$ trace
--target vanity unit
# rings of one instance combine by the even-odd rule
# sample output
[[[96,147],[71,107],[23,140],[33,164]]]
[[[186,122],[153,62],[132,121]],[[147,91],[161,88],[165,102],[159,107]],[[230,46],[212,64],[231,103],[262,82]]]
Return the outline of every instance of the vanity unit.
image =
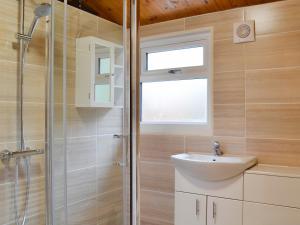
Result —
[[[197,160],[195,155],[189,158],[186,153],[180,160],[172,158],[175,163],[175,225],[300,225],[300,168],[283,167],[264,165],[258,165],[253,167],[227,179],[221,179],[220,175],[218,180],[211,180],[215,177],[215,173],[202,180],[196,173],[194,177],[193,173],[187,172],[191,167],[191,162],[194,166],[198,164],[198,169],[202,171],[204,167],[217,171],[217,168],[222,175],[222,169],[237,163],[241,165],[246,165],[240,162],[240,157],[237,157],[237,161],[232,159],[219,166],[217,160],[222,161],[226,156],[217,157],[211,156],[210,160],[203,160],[203,155],[199,155],[200,159]],[[250,158],[248,158],[248,165],[244,167],[252,167],[249,163]],[[180,161],[182,165],[177,164]],[[181,166],[186,162],[185,166]],[[253,165],[256,162],[252,161]]]

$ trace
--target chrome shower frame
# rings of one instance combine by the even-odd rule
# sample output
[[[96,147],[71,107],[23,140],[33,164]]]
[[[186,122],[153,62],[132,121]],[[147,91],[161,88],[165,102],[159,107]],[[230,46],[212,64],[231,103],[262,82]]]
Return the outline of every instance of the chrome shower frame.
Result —
[[[138,164],[139,152],[137,147],[138,143],[139,129],[139,116],[138,112],[139,96],[139,4],[140,0],[128,0],[123,0],[123,28],[124,60],[124,70],[127,75],[125,86],[126,92],[124,95],[124,100],[125,104],[123,114],[124,141],[126,139],[123,152],[126,154],[125,161],[126,168],[130,170],[131,178],[123,183],[129,188],[130,196],[124,196],[124,206],[128,207],[128,201],[130,201],[130,218],[124,217],[124,225],[140,225],[139,212],[140,205],[139,192],[139,184],[138,177],[139,171]],[[46,208],[46,225],[55,225],[55,214],[53,202],[54,197],[53,174],[53,169],[52,164],[54,144],[54,117],[55,113],[54,108],[54,57],[55,35],[55,2],[58,0],[51,0],[52,10],[50,23],[48,29],[48,71],[46,87],[47,87],[46,94],[46,144],[45,149],[47,149],[46,153],[46,199],[47,203]],[[64,8],[63,41],[63,88],[66,84],[67,70],[67,48],[67,0],[64,0],[65,10]],[[65,87],[63,93],[63,119],[64,123],[63,127],[64,139],[66,140],[66,100]],[[67,216],[67,191],[65,188],[64,193],[65,224],[58,225],[68,225]],[[128,32],[127,21],[130,23],[130,32]],[[128,173],[124,172],[123,175],[127,179]],[[66,167],[66,154],[64,163]],[[130,5],[126,4],[130,1]],[[127,19],[131,17],[130,21]],[[66,153],[66,149],[63,151]]]

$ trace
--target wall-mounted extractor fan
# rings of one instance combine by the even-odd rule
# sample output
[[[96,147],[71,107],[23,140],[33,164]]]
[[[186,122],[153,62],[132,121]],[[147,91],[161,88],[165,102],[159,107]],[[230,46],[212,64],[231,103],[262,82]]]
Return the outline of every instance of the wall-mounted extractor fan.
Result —
[[[251,21],[246,21],[234,23],[233,31],[234,43],[239,43],[250,42],[255,41],[255,21],[253,20],[249,20]]]

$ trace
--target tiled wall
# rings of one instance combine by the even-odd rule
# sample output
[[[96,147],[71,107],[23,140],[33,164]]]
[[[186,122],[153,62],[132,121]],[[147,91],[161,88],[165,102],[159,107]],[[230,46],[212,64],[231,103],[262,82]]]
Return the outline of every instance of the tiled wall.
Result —
[[[122,44],[122,27],[108,21],[68,6],[68,39],[67,100],[67,181],[68,217],[69,225],[101,225],[108,224],[119,225],[122,220],[122,197],[123,191],[122,168],[114,164],[122,158],[122,139],[113,138],[113,134],[122,134],[122,109],[77,109],[74,104],[75,68],[75,38],[91,35]],[[0,150],[7,148],[11,150],[16,150],[16,137],[17,133],[16,122],[16,95],[18,51],[15,47],[17,42],[14,35],[18,30],[18,1],[13,0],[0,0],[0,135]],[[45,44],[45,22],[39,24],[29,49],[25,72],[25,129],[26,145],[43,148],[44,142],[44,100],[44,85],[46,73]],[[58,175],[62,174],[63,169],[62,126],[62,100],[63,22],[63,4],[57,1],[56,7],[55,38],[55,110],[56,119],[55,134],[57,147],[54,152],[54,165]],[[44,225],[45,199],[44,157],[36,156],[31,159],[32,168],[29,218],[29,225]],[[14,161],[6,168],[0,161],[0,225],[14,224],[13,196],[14,168]],[[55,177],[55,194],[59,197],[55,199],[56,212],[62,212],[63,190],[63,179]],[[25,18],[27,26],[31,23],[35,6],[44,0],[27,0]],[[24,199],[24,176],[21,172],[22,178],[19,199]],[[62,215],[57,214],[58,225],[64,219]]]
[[[18,134],[17,127],[17,86],[18,52],[18,42],[15,36],[18,31],[18,1],[4,0],[0,0],[0,81],[0,151],[6,149],[13,150],[17,150],[17,138]],[[46,71],[45,62],[45,50],[44,46],[45,40],[45,21],[43,18],[36,30],[27,55],[27,63],[24,72],[24,119],[25,139],[26,145],[35,148],[44,148],[44,123],[45,119],[44,114],[44,83]],[[45,193],[44,170],[44,160],[43,156],[34,156],[31,160],[31,183],[29,207],[30,224],[44,224],[44,214],[45,204],[44,197]],[[15,164],[13,159],[8,167],[0,162],[0,224],[14,224],[14,214],[13,199]],[[25,14],[25,21],[26,31],[34,16],[33,11],[36,3],[42,2],[37,0],[35,1],[26,1]],[[23,163],[20,172],[20,184],[18,198],[21,210],[23,207],[25,194],[24,171]]]
[[[141,35],[145,37],[157,34],[187,30],[209,26],[214,28],[214,126],[212,138],[196,135],[192,136],[150,135],[141,135],[140,145],[141,157],[141,216],[143,225],[173,225],[174,196],[174,169],[169,159],[170,155],[189,151],[200,152],[210,152],[212,140],[219,140],[225,153],[257,155],[260,163],[300,166],[300,42],[300,0],[287,0],[279,2],[237,9],[186,18],[142,27]],[[243,21],[243,10],[245,10],[246,19],[254,19],[256,24],[256,41],[244,44],[233,44],[233,22]]]

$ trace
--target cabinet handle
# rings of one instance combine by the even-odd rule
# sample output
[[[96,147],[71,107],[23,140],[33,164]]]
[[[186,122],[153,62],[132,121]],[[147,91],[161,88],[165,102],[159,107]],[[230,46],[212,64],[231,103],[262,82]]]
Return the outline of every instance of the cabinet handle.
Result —
[[[198,199],[196,199],[196,216],[199,216],[200,210],[200,203]]]
[[[216,223],[216,219],[217,213],[216,208],[216,204],[217,203],[213,202],[213,217],[214,223]]]

